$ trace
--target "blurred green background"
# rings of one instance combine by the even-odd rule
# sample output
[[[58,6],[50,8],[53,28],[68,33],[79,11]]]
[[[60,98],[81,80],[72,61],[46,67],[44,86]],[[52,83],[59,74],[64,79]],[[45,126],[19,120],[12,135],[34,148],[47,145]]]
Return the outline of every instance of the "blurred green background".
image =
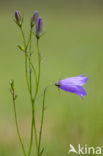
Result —
[[[22,137],[27,151],[30,137],[31,113],[31,108],[25,80],[24,65],[24,56],[17,48],[17,44],[22,43],[20,31],[13,21],[14,11],[19,9],[24,16],[24,29],[27,35],[28,32],[30,19],[35,10],[39,10],[40,14],[43,18],[44,22],[44,29],[45,35],[40,40],[40,49],[42,52],[42,65],[41,82],[39,95],[41,95],[45,86],[52,82],[56,82],[61,79],[68,77],[81,75],[86,72],[89,77],[89,81],[85,87],[87,91],[88,95],[83,102],[80,97],[76,95],[62,91],[58,91],[56,87],[51,87],[48,91],[46,98],[46,107],[43,134],[43,139],[42,143],[45,149],[44,156],[68,156],[69,144],[73,144],[76,148],[78,144],[92,146],[99,146],[103,147],[103,68],[102,70],[103,64],[103,1],[97,0],[75,0],[71,1],[61,0],[42,0],[44,1],[14,0],[4,0],[0,2],[0,67],[0,137],[0,156],[22,156],[22,152],[17,135],[16,131],[13,108],[12,100],[9,89],[9,80],[14,78],[15,82],[16,93],[18,94],[17,104],[16,102],[19,125]],[[41,106],[42,104],[42,96],[39,96],[37,102],[37,124],[39,128]]]

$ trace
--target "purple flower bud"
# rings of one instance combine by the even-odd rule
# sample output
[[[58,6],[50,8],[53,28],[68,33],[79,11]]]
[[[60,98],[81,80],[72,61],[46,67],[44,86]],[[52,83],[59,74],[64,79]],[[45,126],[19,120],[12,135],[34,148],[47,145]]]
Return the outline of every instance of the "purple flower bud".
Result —
[[[67,91],[68,92],[74,93],[80,96],[81,96],[82,100],[84,95],[85,97],[87,94],[86,90],[82,87],[83,85],[87,83],[88,79],[88,77],[83,76],[86,74],[84,74],[80,76],[67,78],[63,80],[59,81],[59,83],[54,84],[63,90]]]
[[[22,23],[22,18],[20,12],[19,11],[15,11],[15,14],[16,22],[20,27]]]
[[[36,23],[39,16],[39,12],[37,11],[36,10],[32,17],[31,22],[31,27],[33,27]]]
[[[42,33],[43,25],[43,21],[41,17],[38,17],[36,24],[36,37],[39,39]]]

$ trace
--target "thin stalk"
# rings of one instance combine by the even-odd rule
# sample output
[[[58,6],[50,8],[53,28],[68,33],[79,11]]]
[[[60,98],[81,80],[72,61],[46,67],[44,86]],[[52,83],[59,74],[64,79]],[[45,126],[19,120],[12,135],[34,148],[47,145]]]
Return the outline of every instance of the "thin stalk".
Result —
[[[28,44],[30,41],[30,45],[29,50],[30,51],[29,58],[29,75],[30,89],[30,94],[32,98],[32,75],[31,71],[32,73],[31,68],[31,63],[30,65],[31,59],[31,45],[32,31],[32,27],[30,30],[30,35]],[[31,154],[31,152],[33,141],[33,131],[34,117],[34,112],[33,101],[33,97],[31,102],[32,106],[32,118],[31,129],[31,133],[30,142],[28,156],[32,155]]]
[[[38,57],[38,80],[37,91],[38,93],[38,91],[40,80],[41,67],[41,60],[39,47],[39,39],[37,39],[37,45]]]
[[[36,100],[37,94],[37,93],[36,91],[35,97],[32,103],[32,119],[31,132],[31,136],[29,149],[28,156],[30,156],[31,152],[32,145],[33,137],[33,126],[34,128],[35,141],[37,152],[38,155],[38,143],[37,132],[36,128],[35,115],[35,108],[34,104]]]
[[[22,35],[24,46],[25,47],[26,47],[26,43],[25,36],[23,30],[23,29],[24,28],[20,27]]]
[[[39,138],[38,151],[38,156],[41,156],[43,153],[44,149],[43,147],[41,151],[41,142],[42,134],[43,126],[44,118],[45,104],[45,98],[47,89],[51,86],[54,86],[54,83],[51,83],[53,84],[49,84],[44,90],[43,95],[43,103],[42,108],[41,121],[40,130],[39,134]]]
[[[30,62],[31,62],[31,44],[32,32],[32,27],[30,30],[30,38],[29,36],[30,40],[29,38],[30,42],[29,51],[30,51],[29,58],[30,58],[29,65],[29,75],[30,87],[30,91],[32,95],[32,82],[31,77],[32,79],[31,74],[32,74]]]
[[[30,52],[29,61],[29,71],[31,70],[30,69],[31,65],[32,67],[36,81],[36,90],[35,95],[33,100],[32,95],[32,85],[31,72],[30,72],[29,73],[29,81],[28,78],[27,65],[28,67],[27,62],[28,57],[27,55],[27,51],[25,51],[25,69],[26,79],[28,90],[30,94],[32,106],[32,117],[31,132],[31,136],[29,149],[28,156],[30,156],[31,152],[32,145],[33,139],[33,125],[34,127],[35,142],[36,144],[37,153],[39,156],[38,151],[38,143],[37,132],[36,128],[35,115],[35,102],[37,97],[39,85],[40,79],[40,67],[41,69],[40,62],[40,54],[38,40],[37,38],[37,43],[38,59],[38,78],[36,78],[36,72],[34,67],[31,62],[31,54]],[[26,43],[24,33],[22,28],[21,26],[21,31],[23,39],[25,49],[27,50],[27,48],[29,44],[30,41],[30,50],[31,48],[31,40],[32,32],[30,32],[30,38],[26,47]]]
[[[38,80],[36,75],[36,71],[31,61],[31,54],[30,52],[28,59],[29,61],[29,70],[32,70],[30,69],[32,66],[33,73],[34,71],[34,75],[36,82],[36,90],[34,98],[32,101],[32,117],[31,132],[30,144],[29,149],[28,156],[30,156],[32,147],[33,137],[33,126],[34,128],[35,142],[37,151],[38,153],[38,143],[37,132],[36,128],[35,115],[35,103],[38,91]],[[31,53],[31,41],[32,33],[32,28],[30,32],[30,37],[29,42],[30,40],[30,49],[29,49]],[[29,73],[30,81],[30,90],[32,86],[31,81],[31,73]],[[31,91],[30,94],[32,94],[32,90],[29,91]]]
[[[35,141],[37,153],[38,156],[38,142],[37,131],[35,118],[35,109],[34,110],[34,115],[33,113],[34,117],[33,115],[34,122],[33,127],[34,125],[34,129]],[[37,94],[36,92],[33,105],[33,108],[35,108],[35,105],[34,105],[36,100]]]
[[[24,154],[24,156],[26,156],[25,148],[24,147],[20,134],[18,126],[17,117],[16,111],[15,102],[14,93],[13,95],[13,100],[14,112],[16,125],[17,133],[21,144],[22,150]]]
[[[25,51],[25,70],[26,80],[29,93],[30,91],[29,82],[28,78],[27,67],[27,56]],[[25,50],[27,47],[26,46],[26,42],[24,33],[22,28],[21,26],[21,31],[24,45]]]
[[[21,26],[21,31],[24,44],[25,52],[25,72],[27,85],[30,96],[31,101],[32,105],[33,105],[32,92],[32,84],[31,75],[30,66],[30,62],[29,65],[29,75],[30,73],[29,77],[29,81],[28,79],[28,75],[27,66],[28,68],[27,61],[27,57],[28,59],[27,55],[27,51],[26,51],[28,47],[29,43],[30,42],[31,42],[31,41],[32,29],[30,32],[30,38],[28,42],[27,47],[26,45],[25,36],[22,28]],[[31,132],[30,145],[29,149],[28,156],[30,156],[31,152],[32,145],[33,139],[33,125],[34,121],[33,116],[34,112],[33,114],[33,106],[32,107],[32,121]],[[30,49],[31,47],[31,43],[30,43]]]
[[[44,89],[43,98],[43,103],[42,110],[41,123],[39,136],[39,140],[38,151],[38,156],[41,156],[41,140],[42,134],[43,124],[44,118],[45,104],[45,97],[47,88]]]
[[[31,129],[31,133],[30,142],[28,155],[29,156],[31,155],[31,152],[33,140],[33,130],[34,118],[34,109],[33,111],[34,108],[32,103],[32,118]]]
[[[30,64],[32,68],[34,75],[34,77],[37,85],[37,78],[36,71],[31,61]]]
[[[34,127],[34,131],[36,143],[36,148],[38,149],[37,137],[36,126],[34,112],[35,112],[34,109],[35,111],[34,106],[34,102],[36,98],[36,95],[33,101],[32,94],[32,86],[31,73],[29,72],[29,80],[28,80],[27,65],[27,57],[28,59],[27,51],[26,51],[30,41],[30,51],[31,49],[31,44],[32,30],[30,32],[30,37],[27,45],[26,47],[26,43],[24,33],[22,29],[21,27],[21,30],[22,34],[25,50],[25,69],[26,79],[28,90],[30,94],[32,106],[32,118],[31,131],[30,144],[29,149],[28,156],[30,156],[31,152],[32,145],[33,139],[33,125]],[[36,80],[36,85],[37,87],[37,82],[36,73],[35,69],[32,63],[31,62],[31,54],[30,52],[29,61],[29,70],[30,72],[30,64],[32,66],[34,74],[34,76]],[[37,92],[34,94],[37,95]],[[29,85],[30,83],[30,87]]]
[[[40,80],[41,64],[40,59],[40,53],[38,40],[37,38],[37,46],[38,60],[38,77],[37,81],[36,90],[34,98],[34,104],[33,104],[35,108],[35,106],[35,104],[38,92]],[[38,151],[39,153],[38,147],[38,143],[37,132],[36,128],[35,115],[35,109],[34,110],[34,128],[35,140],[37,152],[37,155],[39,156],[39,154]]]
[[[34,75],[36,85],[37,83],[38,79],[37,81],[37,76],[35,68],[31,61],[30,57],[27,53],[25,49],[24,53],[25,52],[30,65],[31,65]]]
[[[19,130],[18,124],[16,111],[15,100],[15,95],[13,87],[12,89],[13,103],[14,108],[14,112],[16,125],[17,132],[21,145],[24,155],[25,156],[26,156],[25,148],[24,147],[21,136]],[[21,26],[21,31],[23,39],[24,45],[24,47],[26,47],[26,43],[24,33],[22,28]]]
[[[25,71],[26,79],[28,90],[30,93],[30,89],[28,77],[27,66],[27,56],[25,52]]]

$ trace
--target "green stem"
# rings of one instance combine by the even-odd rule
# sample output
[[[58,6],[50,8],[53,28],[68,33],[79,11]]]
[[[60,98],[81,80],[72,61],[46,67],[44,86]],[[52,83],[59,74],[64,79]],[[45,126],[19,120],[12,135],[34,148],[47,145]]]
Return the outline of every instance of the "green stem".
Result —
[[[38,155],[38,143],[37,132],[36,128],[35,115],[35,106],[34,105],[36,100],[37,94],[37,93],[36,91],[35,97],[32,103],[32,119],[31,132],[31,136],[29,149],[28,156],[30,156],[31,152],[32,145],[33,139],[33,126],[34,128],[35,141],[37,152]]]
[[[28,68],[27,61],[27,57],[28,59],[27,54],[27,49],[30,41],[30,47],[31,49],[31,44],[32,30],[30,32],[30,36],[27,46],[26,45],[25,36],[22,28],[21,26],[21,31],[24,44],[25,52],[25,71],[26,79],[28,90],[30,94],[30,97],[32,105],[32,117],[31,132],[30,144],[29,149],[28,156],[30,156],[31,152],[32,145],[33,139],[33,129],[34,117],[33,113],[34,114],[33,108],[34,110],[33,106],[32,91],[32,86],[31,73],[30,64],[30,60],[29,63],[29,81],[28,79],[28,75],[27,66]],[[31,56],[30,54],[30,58],[31,60]],[[30,82],[30,87],[29,85]]]
[[[42,110],[41,123],[39,136],[39,140],[38,151],[38,156],[41,156],[41,139],[43,126],[44,117],[45,105],[45,97],[47,88],[45,88],[43,96],[43,103]]]
[[[26,80],[29,93],[30,91],[29,82],[28,78],[27,69],[27,59],[26,50],[25,52],[25,70]],[[21,32],[23,40],[25,50],[27,48],[26,45],[25,35],[24,34],[23,29],[24,28],[20,27],[21,28]]]
[[[21,28],[20,26],[21,30],[21,31],[23,39],[24,46],[26,49],[26,43],[25,36],[23,30],[22,26]]]
[[[24,155],[25,156],[26,156],[25,148],[24,147],[20,134],[18,126],[17,117],[15,104],[15,98],[13,96],[13,101],[14,111],[15,119],[17,132],[21,145]]]
[[[32,100],[32,117],[31,132],[30,144],[29,149],[28,156],[30,156],[32,147],[33,137],[33,128],[34,126],[34,130],[35,140],[37,152],[38,152],[38,143],[37,132],[36,128],[35,115],[35,103],[38,91],[38,82],[36,74],[36,71],[31,61],[31,53],[30,54],[28,59],[29,61],[29,71],[32,66],[33,73],[34,71],[34,75],[36,82],[36,90],[34,98],[34,100]],[[31,40],[32,34],[32,30],[31,28],[30,35],[30,40],[29,38],[30,44],[30,50],[29,48],[30,52],[31,52]],[[31,82],[31,78],[30,79],[30,90],[32,86]],[[28,75],[31,77],[31,73]],[[32,90],[29,91],[31,91],[30,94],[32,94]]]
[[[30,64],[32,68],[34,75],[36,85],[37,83],[37,78],[36,71],[31,61]]]
[[[31,152],[32,145],[33,139],[33,125],[34,127],[35,142],[36,144],[37,153],[39,156],[38,151],[38,143],[37,132],[36,128],[35,115],[35,102],[37,97],[39,85],[40,79],[40,67],[41,69],[40,62],[40,54],[38,40],[37,38],[37,43],[38,59],[38,78],[36,78],[36,72],[34,67],[31,62],[31,54],[30,52],[29,61],[29,70],[30,72],[30,66],[32,66],[34,74],[36,81],[36,90],[34,98],[34,99],[33,101],[32,94],[32,86],[31,73],[29,72],[29,79],[28,81],[28,76],[27,65],[28,67],[27,62],[27,57],[28,59],[27,55],[27,51],[26,51],[30,41],[30,51],[31,49],[31,40],[32,32],[30,32],[30,38],[26,47],[26,43],[24,33],[22,28],[21,26],[21,31],[23,39],[25,50],[25,69],[26,79],[28,90],[30,94],[32,106],[32,117],[31,132],[31,136],[29,149],[28,156],[30,156]]]
[[[45,98],[47,89],[51,86],[54,86],[54,82],[53,84],[49,84],[44,90],[43,95],[43,102],[42,109],[41,122],[39,135],[39,139],[38,150],[38,156],[41,156],[43,154],[44,148],[41,149],[41,140],[43,127],[44,116],[45,106]]]
[[[39,85],[40,81],[40,77],[41,67],[41,60],[39,47],[39,39],[37,39],[37,45],[38,57],[38,79],[37,92],[38,92]]]
[[[31,131],[30,144],[29,149],[28,156],[30,156],[32,147],[33,137],[33,125],[34,127],[34,131],[36,144],[36,148],[38,149],[37,134],[36,130],[35,115],[34,116],[35,112],[34,105],[35,102],[34,102],[36,98],[37,94],[37,91],[36,91],[34,100],[33,101],[32,94],[32,84],[31,81],[32,83],[30,69],[30,64],[32,66],[34,74],[36,81],[36,85],[37,87],[37,82],[36,73],[35,69],[31,62],[31,54],[30,52],[29,61],[29,80],[28,80],[27,65],[27,57],[28,59],[27,51],[26,51],[30,41],[30,51],[31,49],[31,44],[32,30],[30,32],[30,37],[27,45],[26,47],[26,43],[24,33],[22,27],[21,29],[22,34],[25,50],[25,69],[26,79],[28,90],[30,94],[32,106],[32,118]],[[30,87],[29,85],[30,82]]]
[[[31,77],[32,74],[30,62],[31,62],[31,44],[32,32],[32,28],[30,31],[30,50],[29,48],[30,52],[30,56],[29,67],[29,73],[30,85],[30,91],[32,95],[32,79],[31,81],[32,75]]]
[[[32,118],[31,129],[31,133],[30,142],[28,156],[32,155],[31,154],[31,152],[33,141],[33,131],[34,117],[34,108],[33,104],[32,91],[32,77],[31,73],[32,75],[31,71],[32,73],[31,68],[31,63],[30,65],[31,59],[31,42],[32,34],[32,30],[31,28],[30,33],[29,41],[28,44],[30,41],[30,47],[29,51],[30,49],[29,60],[29,74],[30,88],[30,94],[32,99],[31,104],[32,102]]]
[[[35,68],[30,59],[30,55],[29,57],[27,53],[26,52],[27,58],[32,68],[34,75],[36,85],[37,83],[37,76]]]
[[[13,100],[14,112],[16,125],[17,132],[21,145],[24,155],[25,156],[26,156],[25,148],[24,147],[20,134],[18,126],[17,117],[15,103],[15,98],[14,89],[13,92]],[[22,28],[21,26],[21,31],[23,39],[24,45],[24,47],[26,47],[26,43],[24,33]],[[25,59],[26,61],[26,56]],[[26,66],[26,63],[25,64]]]
[[[37,97],[38,91],[40,80],[41,64],[40,59],[40,54],[39,47],[38,38],[37,40],[37,46],[38,60],[38,79],[36,87],[36,90],[34,98],[34,108],[35,106],[35,102]],[[39,154],[38,151],[39,153],[38,147],[38,143],[37,132],[36,128],[35,115],[35,108],[34,111],[34,128],[35,140],[37,152],[37,155],[39,156]]]
[[[30,89],[28,77],[27,66],[27,56],[25,52],[25,71],[26,79],[28,90],[30,93]]]
[[[34,109],[33,111],[34,108],[32,103],[32,118],[31,131],[30,143],[28,155],[29,156],[31,155],[31,152],[33,140],[33,130],[34,118]]]
[[[38,140],[36,127],[35,116],[35,109],[34,110],[34,130],[35,138],[35,142],[37,151],[38,153]],[[35,94],[33,106],[35,108],[36,96],[37,98],[37,91]]]

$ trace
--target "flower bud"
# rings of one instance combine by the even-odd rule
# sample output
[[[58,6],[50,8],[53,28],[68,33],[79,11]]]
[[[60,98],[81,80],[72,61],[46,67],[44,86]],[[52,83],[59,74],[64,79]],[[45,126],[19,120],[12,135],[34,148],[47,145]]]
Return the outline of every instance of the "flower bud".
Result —
[[[24,52],[25,50],[23,46],[19,45],[18,44],[18,48],[22,51]]]
[[[42,33],[43,25],[43,21],[41,17],[38,17],[36,24],[36,37],[39,39]]]
[[[14,80],[10,80],[10,85],[13,90],[14,88]]]
[[[36,10],[32,17],[31,22],[31,27],[32,27],[36,24],[39,14],[38,10],[37,12]]]
[[[19,24],[17,25],[21,27],[22,23],[22,19],[21,15],[19,11],[15,11],[15,15],[16,23]]]

